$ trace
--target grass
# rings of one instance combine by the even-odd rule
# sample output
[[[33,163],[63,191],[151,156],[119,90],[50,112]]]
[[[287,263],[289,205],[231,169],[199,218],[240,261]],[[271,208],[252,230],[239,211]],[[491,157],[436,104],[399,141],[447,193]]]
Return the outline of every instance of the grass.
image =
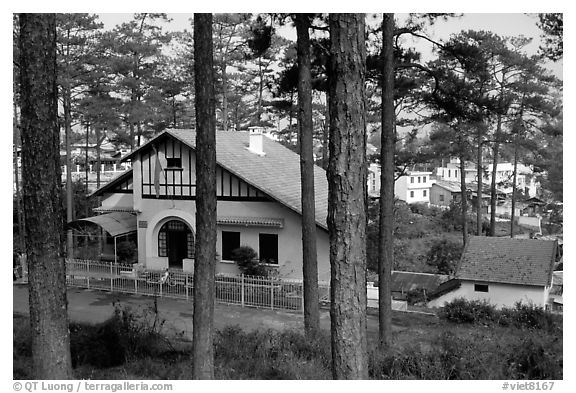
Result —
[[[368,336],[370,379],[563,379],[562,325],[554,329],[518,327],[512,323],[508,326],[480,323],[457,323],[431,316],[393,312],[393,346],[384,353],[376,349],[377,336]],[[136,310],[121,310],[111,320],[97,326],[72,324],[71,329],[71,343],[76,379],[189,379],[191,374],[191,342],[174,337],[166,338],[163,333],[163,323],[149,313]],[[330,332],[325,331],[314,339],[308,339],[299,331],[262,330],[247,332],[236,326],[229,326],[217,332],[214,339],[215,375],[216,379],[331,379]],[[31,362],[30,335],[27,317],[14,315],[14,379],[34,379],[30,367]],[[533,315],[528,310],[522,315]]]

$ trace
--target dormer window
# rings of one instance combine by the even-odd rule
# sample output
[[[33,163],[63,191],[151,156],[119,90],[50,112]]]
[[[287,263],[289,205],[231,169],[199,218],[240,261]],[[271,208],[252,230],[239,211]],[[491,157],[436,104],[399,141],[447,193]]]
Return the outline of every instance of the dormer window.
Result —
[[[167,157],[166,159],[167,161],[167,165],[166,170],[181,170],[182,168],[182,161],[180,157],[176,158],[175,157],[171,158]]]

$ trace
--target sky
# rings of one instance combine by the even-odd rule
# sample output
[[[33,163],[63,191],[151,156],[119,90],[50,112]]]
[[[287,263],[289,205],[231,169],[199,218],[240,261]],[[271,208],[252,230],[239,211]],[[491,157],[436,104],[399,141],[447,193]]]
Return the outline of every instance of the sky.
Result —
[[[427,28],[427,32],[432,38],[446,40],[452,35],[463,30],[487,30],[503,36],[515,36],[522,35],[534,39],[525,49],[528,54],[535,54],[538,49],[541,31],[536,25],[537,19],[536,14],[514,13],[466,13],[460,17],[450,18],[446,21],[440,20],[433,25]],[[189,19],[192,18],[193,13],[168,13],[168,17],[173,20],[163,26],[168,31],[181,31],[185,29],[191,32],[191,25]],[[132,19],[132,13],[103,13],[98,16],[106,29],[111,29],[116,25]],[[548,67],[558,78],[563,78],[563,61],[555,63],[549,62]],[[431,51],[431,46],[420,41],[407,42],[408,45],[413,46],[423,52],[424,56]],[[290,39],[295,40],[295,33],[293,29],[285,28],[278,32]],[[406,14],[397,14],[397,18],[400,22],[405,18]]]

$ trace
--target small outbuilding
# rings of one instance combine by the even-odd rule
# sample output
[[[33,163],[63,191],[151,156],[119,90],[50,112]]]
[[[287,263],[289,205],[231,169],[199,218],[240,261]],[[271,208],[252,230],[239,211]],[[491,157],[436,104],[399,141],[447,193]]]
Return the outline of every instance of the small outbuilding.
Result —
[[[511,238],[474,236],[470,238],[466,246],[456,271],[455,278],[443,284],[428,303],[428,307],[439,307],[457,298],[464,298],[468,300],[485,300],[498,307],[512,307],[518,302],[543,307],[548,305],[557,246],[557,242],[533,239],[515,239]]]

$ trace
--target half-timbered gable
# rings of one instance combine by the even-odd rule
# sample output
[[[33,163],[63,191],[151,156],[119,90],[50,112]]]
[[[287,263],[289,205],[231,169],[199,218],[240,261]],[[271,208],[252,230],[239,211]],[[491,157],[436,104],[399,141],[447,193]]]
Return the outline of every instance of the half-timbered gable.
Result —
[[[196,192],[195,155],[194,150],[184,143],[172,137],[168,137],[158,141],[139,153],[139,163],[142,179],[141,188],[142,198],[153,199],[182,199],[195,200]],[[256,188],[250,185],[221,166],[217,164],[216,175],[217,196],[218,200],[238,201],[265,201],[272,199]]]

